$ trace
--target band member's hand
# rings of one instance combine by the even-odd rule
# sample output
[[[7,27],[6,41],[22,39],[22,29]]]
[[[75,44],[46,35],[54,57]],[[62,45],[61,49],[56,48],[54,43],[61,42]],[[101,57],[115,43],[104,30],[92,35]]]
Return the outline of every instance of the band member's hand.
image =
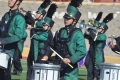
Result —
[[[29,24],[27,28],[29,29],[31,29],[34,28],[30,25]]]
[[[48,60],[48,56],[45,56],[41,59],[44,59],[46,62]]]
[[[115,46],[116,45],[117,45],[115,41],[114,43],[110,43],[110,48],[114,48]]]
[[[71,62],[70,59],[66,58],[63,58],[63,62],[66,64],[67,64]]]
[[[1,45],[1,41],[0,43]]]
[[[35,28],[31,28],[30,33],[30,38],[33,37],[34,34],[36,34]]]

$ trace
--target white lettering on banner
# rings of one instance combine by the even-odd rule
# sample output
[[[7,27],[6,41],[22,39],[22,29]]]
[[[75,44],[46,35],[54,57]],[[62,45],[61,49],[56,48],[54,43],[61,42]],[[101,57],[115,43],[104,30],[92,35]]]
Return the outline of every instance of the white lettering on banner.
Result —
[[[91,12],[88,12],[88,18],[90,19],[94,19],[98,16],[97,15],[96,13],[92,14]]]
[[[120,14],[120,11],[115,12],[118,14]]]
[[[114,13],[114,18],[116,18],[118,14],[119,16],[120,12],[120,11],[117,11],[115,15]]]
[[[116,18],[118,14],[114,14],[114,18]]]
[[[53,20],[55,18],[59,19],[63,19],[63,17],[65,13],[66,12],[60,12],[62,13],[55,12],[54,16],[53,14]]]
[[[88,18],[91,19],[95,19],[96,18],[98,13],[93,13],[92,15],[92,12],[88,12]],[[116,18],[120,13],[120,11],[116,11],[118,12],[114,13],[114,18]],[[104,13],[103,12],[103,14],[104,14]]]

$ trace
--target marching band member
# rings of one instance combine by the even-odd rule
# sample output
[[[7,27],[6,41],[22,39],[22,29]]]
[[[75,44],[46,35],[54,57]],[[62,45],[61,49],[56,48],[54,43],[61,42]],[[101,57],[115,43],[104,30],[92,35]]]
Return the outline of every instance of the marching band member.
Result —
[[[90,46],[89,49],[88,54],[86,56],[85,64],[87,71],[87,80],[93,80],[94,76],[93,72],[94,74],[94,71],[93,66],[94,68],[93,59],[94,58],[93,55],[95,54],[94,50],[95,52],[94,48],[95,50],[94,44],[95,46],[94,42],[95,43],[93,39],[90,35],[87,35],[86,33],[84,34],[85,38],[87,38],[89,41]],[[100,20],[102,16],[102,12],[99,12],[99,13],[94,21],[94,25],[93,25],[97,30],[97,28],[99,25],[99,20]]]
[[[63,58],[63,59],[64,60],[60,61],[62,69],[60,73],[60,75],[61,79],[59,80],[78,80],[78,69],[77,62],[81,60],[85,55],[86,51],[86,47],[84,37],[82,33],[83,32],[79,30],[81,29],[76,28],[76,25],[78,21],[81,16],[81,14],[77,8],[77,7],[81,6],[82,2],[82,0],[72,0],[68,7],[67,8],[67,13],[65,13],[64,17],[64,21],[65,27],[61,28],[60,30],[56,32],[54,39],[54,48],[56,52],[60,54]],[[73,68],[72,68],[67,65],[69,63],[73,65]]]
[[[9,53],[9,54],[11,58],[10,57],[8,64],[8,68],[5,70],[0,68],[0,79],[3,80],[11,80],[11,59],[12,57],[13,59],[15,49],[17,48],[15,47],[19,47],[18,42],[23,39],[23,36],[25,32],[26,23],[24,18],[22,14],[20,13],[18,9],[20,4],[22,1],[23,0],[8,0],[8,5],[10,8],[9,12],[5,13],[4,17],[3,15],[1,22],[2,20],[1,26],[1,30],[0,28],[1,32],[0,39],[0,44],[4,45],[4,49],[7,50],[11,51]]]
[[[42,63],[43,62],[44,64],[44,61],[48,61],[52,52],[48,52],[50,51],[50,47],[51,47],[55,46],[53,44],[53,39],[52,41],[53,37],[51,30],[52,26],[53,28],[54,22],[52,19],[52,16],[56,10],[57,6],[56,4],[51,4],[51,5],[48,11],[46,17],[42,20],[44,21],[43,24],[43,29],[44,29],[43,33],[39,34],[40,35],[35,35],[33,38],[37,40],[40,40],[39,43],[39,56],[36,62],[38,63]],[[43,40],[48,39],[45,41],[42,40],[45,36],[45,39]],[[43,59],[45,60],[40,60]],[[47,35],[46,33],[47,31]]]
[[[27,32],[25,31],[23,38],[23,39],[19,41],[17,45],[19,46],[17,47],[16,47],[13,58],[13,65],[14,69],[13,70],[12,75],[21,75],[22,71],[21,59],[20,61],[21,58],[22,60],[22,54],[24,46],[24,43],[27,37]]]
[[[16,47],[15,52],[13,58],[13,70],[12,75],[21,75],[22,73],[22,69],[21,60],[19,59],[22,59],[22,54],[24,46],[24,43],[27,37],[27,32],[25,31],[23,38],[23,39],[18,42],[18,46],[20,47]],[[25,15],[24,17],[26,21],[26,22],[28,25],[28,20],[27,22],[28,18],[26,20],[26,16],[29,17],[27,16],[29,15]],[[31,18],[30,15],[29,18]],[[21,8],[20,11],[21,13]],[[27,25],[26,26],[27,29]]]
[[[94,57],[93,56],[94,61],[93,64],[94,62],[93,68],[94,66],[94,74],[93,74],[96,78],[98,80],[100,79],[100,75],[101,63],[105,62],[104,61],[104,52],[103,48],[105,47],[106,43],[107,36],[106,36],[105,32],[107,31],[108,27],[106,24],[107,23],[113,19],[113,13],[109,13],[104,19],[102,23],[100,23],[98,29],[98,33],[99,33],[97,38],[94,44],[95,50],[95,54],[93,55]]]
[[[31,17],[30,19],[28,15],[28,19],[26,19],[28,24],[32,25],[34,27],[33,25],[35,24],[35,28],[32,28],[30,32],[30,37],[32,38],[31,41],[30,49],[29,54],[27,60],[27,69],[28,67],[27,74],[27,80],[31,80],[32,75],[31,77],[32,69],[31,68],[33,64],[34,61],[35,63],[38,57],[38,53],[39,49],[38,44],[39,46],[39,40],[35,39],[35,37],[43,32],[42,23],[43,25],[43,17],[44,17],[46,13],[45,8],[47,8],[51,1],[49,0],[45,0],[40,6],[38,9],[37,13],[36,11],[36,17],[35,15],[36,19],[35,20],[37,21],[36,24],[33,18]],[[34,36],[34,33],[36,33],[36,36]]]

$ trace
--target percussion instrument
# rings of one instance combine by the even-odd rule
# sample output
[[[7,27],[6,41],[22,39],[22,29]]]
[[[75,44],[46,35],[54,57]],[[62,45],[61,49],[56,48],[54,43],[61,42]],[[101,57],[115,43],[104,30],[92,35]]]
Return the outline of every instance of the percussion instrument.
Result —
[[[33,80],[59,80],[60,76],[60,72],[59,74],[60,71],[60,67],[61,68],[59,65],[49,64],[45,64],[35,63],[33,66],[33,71],[32,76],[33,74]]]
[[[9,62],[10,57],[7,53],[9,52],[0,50],[0,68],[5,69],[7,69],[8,65],[8,60]]]
[[[102,63],[101,66],[100,79],[101,80],[120,80],[120,64],[116,64],[106,63]]]

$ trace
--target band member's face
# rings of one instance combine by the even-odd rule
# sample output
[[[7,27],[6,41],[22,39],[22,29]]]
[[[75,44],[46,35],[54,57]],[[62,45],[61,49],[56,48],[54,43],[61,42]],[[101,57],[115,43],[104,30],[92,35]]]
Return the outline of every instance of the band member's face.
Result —
[[[98,28],[98,32],[100,33],[104,30],[102,28]]]
[[[64,18],[64,22],[65,26],[68,26],[72,24],[74,20],[71,18]]]
[[[37,13],[35,17],[37,18],[35,19],[42,19],[43,17],[43,15],[39,13]]]
[[[98,27],[96,26],[92,26],[96,28]]]
[[[43,28],[44,30],[48,30],[49,26],[47,25],[43,25]]]
[[[8,5],[10,7],[14,6],[19,3],[19,1],[16,2],[16,0],[8,0]],[[15,4],[15,2],[17,3]],[[14,4],[15,4],[15,5]]]

